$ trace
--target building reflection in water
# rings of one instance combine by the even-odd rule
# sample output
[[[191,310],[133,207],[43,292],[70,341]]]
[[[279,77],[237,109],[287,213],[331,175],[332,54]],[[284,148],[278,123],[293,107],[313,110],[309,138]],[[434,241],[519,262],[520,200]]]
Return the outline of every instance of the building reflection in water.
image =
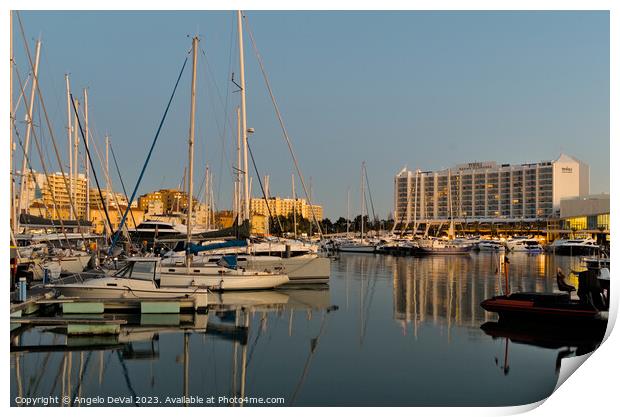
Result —
[[[410,327],[416,337],[419,324],[430,322],[435,325],[444,325],[449,330],[454,326],[478,328],[481,323],[495,318],[495,314],[484,311],[480,306],[480,301],[505,292],[504,270],[506,266],[504,254],[488,254],[484,253],[465,256],[435,256],[419,258],[396,258],[386,257],[386,263],[391,270],[393,279],[393,297],[394,319],[401,323],[405,332]],[[519,291],[552,292],[557,291],[555,272],[559,265],[566,270],[577,268],[568,257],[557,257],[546,255],[508,254],[508,270],[510,290],[514,292]],[[572,281],[576,281],[575,277],[571,276]]]

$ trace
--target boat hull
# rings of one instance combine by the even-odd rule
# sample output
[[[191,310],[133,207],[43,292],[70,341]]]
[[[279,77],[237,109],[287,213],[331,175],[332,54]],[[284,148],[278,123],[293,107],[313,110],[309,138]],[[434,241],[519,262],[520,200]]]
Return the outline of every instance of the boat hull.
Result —
[[[177,299],[185,301],[192,300],[195,308],[207,308],[207,302],[208,292],[206,289],[194,288],[177,288],[141,289],[121,287],[116,288],[94,285],[90,286],[86,284],[66,284],[52,287],[65,297],[76,298],[83,300],[101,300],[103,303],[106,300],[113,300],[117,301],[121,299],[133,300],[156,299],[168,300]]]
[[[588,256],[597,254],[599,252],[599,248],[594,246],[587,246],[559,246],[552,249],[552,252],[557,255],[572,256]]]
[[[508,296],[498,296],[483,301],[480,306],[487,311],[497,313],[502,321],[513,322],[545,322],[563,324],[591,324],[596,323],[606,325],[607,321],[605,316],[598,311],[582,303],[570,300],[567,294],[559,294],[553,293],[549,294],[533,293],[516,293]]]
[[[340,246],[338,250],[341,252],[360,253],[375,253],[376,249],[376,245],[354,245],[348,246]]]
[[[178,267],[176,268],[165,268],[170,272],[163,272],[160,274],[162,286],[171,287],[186,287],[194,285],[200,287],[208,287],[214,291],[221,291],[262,290],[275,288],[289,282],[289,278],[284,274],[253,274],[249,271],[243,274],[238,275],[230,274],[212,274],[190,273],[188,274],[185,267]],[[172,269],[176,271],[170,271]]]
[[[294,284],[321,284],[328,283],[331,270],[331,262],[329,258],[312,256],[298,256],[289,258],[265,257],[248,257],[247,261],[238,264],[250,270],[263,271],[268,271],[274,273],[279,273],[287,275],[289,280],[285,285]]]

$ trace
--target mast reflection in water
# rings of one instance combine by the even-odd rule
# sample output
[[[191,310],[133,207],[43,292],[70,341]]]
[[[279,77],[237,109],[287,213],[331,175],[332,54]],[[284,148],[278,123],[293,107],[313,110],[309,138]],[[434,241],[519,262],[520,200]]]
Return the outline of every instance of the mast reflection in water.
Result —
[[[11,337],[11,392],[13,405],[15,396],[156,396],[161,403],[166,397],[197,396],[218,396],[283,397],[285,405],[387,405],[451,406],[460,405],[494,406],[531,403],[550,395],[556,383],[560,358],[588,352],[600,344],[600,335],[573,335],[520,331],[499,327],[495,316],[479,308],[480,301],[502,292],[499,254],[417,258],[345,253],[332,263],[330,287],[243,293],[224,293],[213,297],[216,304],[208,315],[127,316],[128,324],[122,326],[120,335],[112,337],[68,337],[59,329],[44,327],[16,330]],[[576,269],[575,259],[545,255],[509,255],[512,291],[555,291],[554,273],[558,265],[565,270]]]

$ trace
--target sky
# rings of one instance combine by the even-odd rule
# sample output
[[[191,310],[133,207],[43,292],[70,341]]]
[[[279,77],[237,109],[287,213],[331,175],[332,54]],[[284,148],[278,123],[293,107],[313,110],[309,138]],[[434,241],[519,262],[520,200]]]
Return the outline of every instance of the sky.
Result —
[[[313,201],[324,206],[325,217],[346,216],[348,190],[352,217],[359,212],[361,162],[365,160],[376,214],[385,218],[393,208],[393,177],[401,168],[434,170],[468,162],[493,160],[502,163],[521,163],[555,159],[564,152],[591,165],[590,193],[609,192],[610,111],[609,106],[609,12],[478,12],[384,11],[362,12],[303,12],[247,11],[248,20]],[[29,11],[20,13],[31,54],[37,37],[42,40],[39,80],[43,98],[64,163],[67,147],[64,73],[70,74],[71,88],[76,96],[88,87],[90,123],[99,152],[103,151],[104,135],[109,134],[129,195],[134,187],[182,65],[191,47],[191,36],[199,35],[195,163],[195,191],[201,190],[206,163],[213,174],[217,208],[230,208],[236,133],[235,108],[241,99],[231,77],[238,81],[239,63],[235,13],[226,11],[160,12],[105,12]],[[260,175],[270,174],[270,195],[290,196],[293,165],[247,32],[245,38],[247,124],[256,130],[249,140]],[[138,193],[179,186],[187,163],[191,69],[187,65]],[[19,75],[24,81],[30,68],[18,22],[14,17],[14,54]],[[59,171],[48,130],[39,131],[50,170]],[[38,103],[34,117],[37,127],[44,124]],[[121,191],[120,182],[111,165],[115,191]],[[252,165],[253,195],[260,195]],[[19,85],[14,77],[14,101],[19,97]],[[100,181],[104,177],[95,155]],[[23,122],[23,105],[16,114]],[[303,193],[298,179],[295,192]]]

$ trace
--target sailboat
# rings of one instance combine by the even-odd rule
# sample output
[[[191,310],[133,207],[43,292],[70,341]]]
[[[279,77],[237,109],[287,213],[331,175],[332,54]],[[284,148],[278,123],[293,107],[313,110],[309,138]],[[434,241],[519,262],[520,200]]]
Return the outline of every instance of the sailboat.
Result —
[[[447,197],[450,222],[447,239],[423,239],[418,242],[419,247],[417,253],[424,255],[456,255],[469,254],[473,248],[473,244],[468,242],[463,242],[459,240],[455,239],[454,221],[452,207],[452,192],[450,171],[448,171],[447,189]]]
[[[366,209],[365,198],[364,180],[365,178],[365,162],[362,162],[361,189],[360,207],[361,213],[361,222],[360,237],[359,241],[356,240],[340,244],[338,250],[341,252],[370,253],[374,253],[377,249],[377,243],[366,239],[364,233],[364,218]]]
[[[167,265],[160,271],[161,283],[170,286],[184,286],[193,285],[206,286],[220,290],[244,290],[271,289],[288,282],[289,278],[286,274],[279,272],[254,271],[237,268],[236,259],[227,261],[224,265],[219,262],[215,263],[199,264],[194,263],[194,256],[190,251],[192,244],[193,159],[194,130],[195,118],[196,76],[198,37],[193,37],[192,44],[193,67],[192,74],[190,118],[189,139],[188,200],[187,219],[187,231],[185,245],[186,250],[185,261],[181,266]]]

